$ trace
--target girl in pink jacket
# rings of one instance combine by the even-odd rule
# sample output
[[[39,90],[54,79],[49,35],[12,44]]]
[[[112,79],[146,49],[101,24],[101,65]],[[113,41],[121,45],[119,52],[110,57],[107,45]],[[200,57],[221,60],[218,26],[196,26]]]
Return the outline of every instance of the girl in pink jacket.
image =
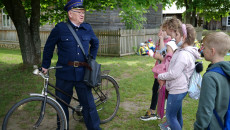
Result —
[[[190,78],[195,67],[195,63],[196,59],[198,59],[200,55],[199,56],[198,48],[194,47],[194,42],[196,35],[196,34],[195,30],[193,26],[189,24],[181,24],[181,23],[178,19],[174,18],[173,18],[169,20],[166,31],[168,35],[171,35],[174,39],[175,37],[176,42],[179,47],[174,53],[170,62],[169,65],[167,72],[159,74],[158,77],[159,82],[160,82],[165,79],[166,83],[166,89],[167,89],[169,93],[167,103],[166,114],[167,122],[172,130],[182,130],[183,125],[182,110],[182,102],[187,93],[188,89],[188,82],[186,79],[186,77]],[[173,24],[173,27],[177,27],[177,30],[175,31],[170,30],[170,28]]]
[[[154,74],[158,74],[157,75],[168,71],[169,64],[173,54],[176,49],[178,48],[175,42],[175,41],[170,40],[167,44],[167,51],[165,56],[162,62],[160,63],[162,64],[159,64],[153,67],[152,72],[153,70]],[[164,111],[165,107],[164,109],[165,104],[166,90],[165,90],[166,88],[165,81],[163,81],[160,83],[160,87],[158,91],[158,95],[157,108],[157,112],[158,116],[162,119],[164,116],[165,115]]]
[[[154,79],[155,77],[154,83],[152,89],[152,97],[150,107],[147,111],[145,115],[140,117],[140,119],[144,121],[155,120],[159,119],[159,118],[156,113],[156,108],[158,100],[158,94],[159,84],[157,78],[158,74],[156,73],[154,73]],[[157,52],[160,51],[164,53],[164,51],[167,49],[164,49],[166,45],[171,39],[171,37],[169,36],[167,36],[167,34],[165,30],[163,31],[161,27],[160,30],[158,34],[159,40],[156,44],[156,48]],[[158,52],[156,55],[156,51],[154,54],[152,51],[149,51],[149,56],[155,58],[153,59],[157,59],[156,60],[155,66],[159,65],[163,59],[161,54],[160,53],[158,58],[157,55],[158,57]]]

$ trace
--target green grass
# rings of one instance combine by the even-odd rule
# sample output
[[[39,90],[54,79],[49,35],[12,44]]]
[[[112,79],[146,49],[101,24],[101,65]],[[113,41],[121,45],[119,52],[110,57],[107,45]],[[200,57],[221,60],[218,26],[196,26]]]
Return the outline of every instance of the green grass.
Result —
[[[152,87],[154,80],[153,74],[151,70],[155,62],[151,57],[134,56],[116,57],[97,57],[97,61],[102,64],[102,70],[110,70],[110,75],[114,77],[117,81],[120,87],[119,89],[121,100],[119,110],[115,118],[110,122],[100,126],[104,129],[126,129],[124,130],[133,129],[150,129],[157,130],[159,129],[158,124],[164,121],[159,120],[155,121],[148,121],[146,122],[139,120],[139,117],[143,115],[149,107],[151,98],[152,91]],[[12,50],[0,48],[0,104],[0,126],[4,117],[4,116],[11,106],[22,99],[28,96],[29,93],[40,93],[43,83],[41,78],[32,74],[32,66],[28,68],[23,68],[21,55],[19,50]],[[195,120],[198,103],[198,100],[192,100],[187,95],[183,103],[184,130],[193,130],[193,124]],[[69,124],[74,125],[76,129],[86,129],[83,125],[79,123]],[[210,62],[203,60],[204,66],[204,70],[202,74],[204,73],[207,67]],[[52,61],[52,65],[55,65],[56,59],[57,61],[57,56],[55,55]],[[230,56],[226,56],[225,60],[230,61]],[[51,79],[56,79],[53,75]]]

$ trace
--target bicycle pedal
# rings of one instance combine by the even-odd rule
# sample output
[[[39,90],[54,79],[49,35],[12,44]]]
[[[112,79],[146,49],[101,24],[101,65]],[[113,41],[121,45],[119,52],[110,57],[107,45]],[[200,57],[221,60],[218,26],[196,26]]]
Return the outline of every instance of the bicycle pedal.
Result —
[[[78,116],[82,116],[82,111],[83,107],[79,105],[77,106],[76,106],[75,110]]]

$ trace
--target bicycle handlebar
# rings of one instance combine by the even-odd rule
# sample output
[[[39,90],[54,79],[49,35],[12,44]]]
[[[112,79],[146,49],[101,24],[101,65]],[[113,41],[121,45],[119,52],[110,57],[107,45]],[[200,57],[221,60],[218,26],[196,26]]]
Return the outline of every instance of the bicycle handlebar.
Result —
[[[55,69],[63,68],[63,66],[57,66],[53,67],[49,67],[48,70]]]
[[[50,67],[46,70],[48,70],[47,73],[48,74],[44,74],[42,71],[42,70],[41,66],[40,68],[36,68],[33,72],[33,74],[38,75],[39,75],[44,78],[48,78],[49,76],[49,70],[56,69],[63,68],[63,66],[56,66],[54,67]]]

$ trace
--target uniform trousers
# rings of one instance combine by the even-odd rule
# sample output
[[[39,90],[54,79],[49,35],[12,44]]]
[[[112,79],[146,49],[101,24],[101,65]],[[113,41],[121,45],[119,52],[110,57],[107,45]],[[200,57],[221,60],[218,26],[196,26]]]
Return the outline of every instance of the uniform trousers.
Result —
[[[100,130],[101,128],[99,127],[100,121],[96,108],[93,97],[91,88],[87,86],[84,82],[80,81],[68,81],[56,78],[56,86],[70,95],[73,95],[73,88],[75,85],[75,88],[80,104],[83,108],[82,112],[85,124],[88,130]],[[55,93],[56,95],[67,103],[70,104],[71,99],[72,98],[56,90]],[[59,101],[58,101],[62,107],[65,112],[67,120],[68,126],[69,129],[69,113],[68,106],[67,106]]]

